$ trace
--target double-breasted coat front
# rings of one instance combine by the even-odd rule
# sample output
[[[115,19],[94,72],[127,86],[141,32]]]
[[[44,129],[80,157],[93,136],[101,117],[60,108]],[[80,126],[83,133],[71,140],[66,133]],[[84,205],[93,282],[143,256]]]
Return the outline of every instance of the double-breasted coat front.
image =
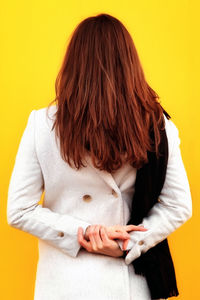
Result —
[[[78,226],[84,229],[91,224],[101,224],[108,226],[120,224],[125,226],[130,216],[131,201],[134,191],[134,186],[137,170],[126,164],[114,174],[95,169],[89,156],[85,156],[86,167],[77,170],[69,166],[61,157],[58,144],[55,139],[55,131],[51,130],[54,116],[57,106],[51,106],[49,112],[50,119],[46,115],[47,107],[31,111],[24,131],[20,141],[8,189],[7,216],[8,224],[38,237],[39,255],[35,284],[34,300],[95,300],[150,300],[150,294],[145,277],[135,274],[132,261],[162,240],[189,219],[192,214],[192,203],[190,189],[180,150],[180,140],[178,130],[174,123],[164,116],[169,148],[169,157],[165,182],[158,201],[143,220],[142,224],[149,230],[146,231],[133,231],[127,249],[131,249],[125,257],[114,257],[87,252],[79,243],[77,237]],[[43,191],[44,197],[43,204],[39,204]],[[122,240],[117,241],[122,248]]]

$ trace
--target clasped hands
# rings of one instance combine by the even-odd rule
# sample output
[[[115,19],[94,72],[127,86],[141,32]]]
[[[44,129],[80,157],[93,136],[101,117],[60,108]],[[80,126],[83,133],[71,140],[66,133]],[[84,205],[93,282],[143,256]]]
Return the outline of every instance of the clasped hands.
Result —
[[[121,257],[123,254],[123,252],[115,239],[120,239],[124,240],[123,245],[123,250],[126,250],[128,243],[130,238],[129,231],[144,231],[148,230],[142,225],[123,225],[105,226],[97,224],[99,225],[89,225],[86,230],[84,235],[83,232],[83,228],[81,227],[78,228],[78,236],[77,236],[79,244],[89,252],[102,254],[114,257]]]

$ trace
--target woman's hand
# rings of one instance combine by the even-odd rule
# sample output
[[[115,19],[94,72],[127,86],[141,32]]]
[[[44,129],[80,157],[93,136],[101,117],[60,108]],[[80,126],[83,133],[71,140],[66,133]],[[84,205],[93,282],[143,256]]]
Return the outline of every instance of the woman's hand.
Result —
[[[111,239],[129,239],[130,237],[130,236],[127,232],[124,227],[126,226],[124,226],[116,225],[111,227],[105,226],[103,227],[106,227],[108,237]],[[90,231],[91,226],[95,226],[93,225],[89,225],[86,229],[85,234],[84,236],[86,240],[89,240],[89,236],[88,234]]]
[[[142,224],[138,225],[135,225],[131,224],[129,225],[116,225],[107,227],[107,230],[109,238],[115,238],[116,235],[120,232],[125,234],[126,233],[130,231],[145,231],[149,229],[145,228],[144,227]],[[123,250],[126,250],[130,237],[130,234],[129,237],[125,238],[123,244]],[[117,237],[117,238],[122,239],[121,237]]]
[[[124,239],[126,240],[130,238],[130,235],[126,232],[133,231],[146,231],[147,229],[142,226],[144,225],[135,225],[129,224],[131,225],[120,225],[108,226],[104,226],[107,230],[107,234],[110,239]],[[90,227],[95,225],[89,225],[86,230],[85,233],[84,238],[85,236],[86,240],[89,240],[89,236],[88,235]]]
[[[120,239],[124,240],[123,245],[123,250],[126,250],[130,237],[131,236],[127,233],[130,231],[145,231],[149,229],[143,228],[145,227],[141,224],[142,225],[135,225],[131,224],[129,225],[122,225],[106,226],[108,238],[111,239]],[[88,237],[89,229],[92,225],[89,225],[86,230],[84,236],[86,240],[89,240],[89,235]]]
[[[78,241],[82,247],[86,249],[89,252],[94,253],[98,253],[114,257],[119,257],[123,255],[123,251],[120,248],[117,242],[109,238],[108,236],[106,227],[101,225],[91,225],[86,229],[88,229],[88,233],[89,241],[86,240],[83,234],[83,228],[79,226],[78,233]]]

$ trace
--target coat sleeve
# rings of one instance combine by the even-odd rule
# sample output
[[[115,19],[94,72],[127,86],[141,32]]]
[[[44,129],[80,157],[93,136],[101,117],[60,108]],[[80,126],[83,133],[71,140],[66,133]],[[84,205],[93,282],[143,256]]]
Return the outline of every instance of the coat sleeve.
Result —
[[[8,189],[7,210],[7,223],[11,226],[29,233],[45,241],[49,244],[59,249],[65,253],[73,257],[76,257],[81,246],[77,239],[77,235],[78,227],[82,227],[84,231],[91,224],[84,221],[66,214],[61,214],[53,211],[48,208],[42,206],[39,202],[44,189],[44,183],[42,171],[36,155],[34,138],[35,134],[35,118],[36,110],[32,110],[30,114],[24,131],[21,138],[16,156],[13,170],[11,176]]]
[[[178,228],[190,218],[192,217],[192,202],[190,188],[186,172],[181,155],[179,131],[173,122],[166,119],[166,132],[168,140],[169,152],[168,162],[165,181],[157,202],[151,209],[140,225],[145,225],[143,226],[149,230],[145,231],[135,231],[129,232],[131,237],[127,246],[127,250],[129,250],[125,258],[125,263],[128,265],[143,253],[163,240],[170,234]],[[119,240],[118,243],[121,249],[122,249],[123,242]]]

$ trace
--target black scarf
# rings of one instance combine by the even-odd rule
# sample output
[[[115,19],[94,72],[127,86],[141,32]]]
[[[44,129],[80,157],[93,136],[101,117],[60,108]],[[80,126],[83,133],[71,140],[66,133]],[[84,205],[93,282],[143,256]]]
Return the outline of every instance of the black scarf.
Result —
[[[155,152],[148,152],[148,156],[149,162],[147,163],[141,168],[137,170],[135,186],[135,192],[132,201],[131,217],[127,224],[127,225],[131,224],[138,225],[142,223],[142,219],[146,216],[148,212],[158,200],[160,194],[165,180],[168,158],[168,142],[165,129],[160,132],[161,136],[160,150],[163,155],[158,158],[157,160]],[[132,262],[136,274],[140,274],[145,276],[149,287],[152,299],[165,298],[179,295],[179,292],[177,288],[175,272],[172,258],[171,256],[167,238],[162,241],[148,250],[147,252],[143,253],[136,259]],[[171,118],[163,108],[164,113],[168,119]],[[150,134],[154,139],[153,130]]]

